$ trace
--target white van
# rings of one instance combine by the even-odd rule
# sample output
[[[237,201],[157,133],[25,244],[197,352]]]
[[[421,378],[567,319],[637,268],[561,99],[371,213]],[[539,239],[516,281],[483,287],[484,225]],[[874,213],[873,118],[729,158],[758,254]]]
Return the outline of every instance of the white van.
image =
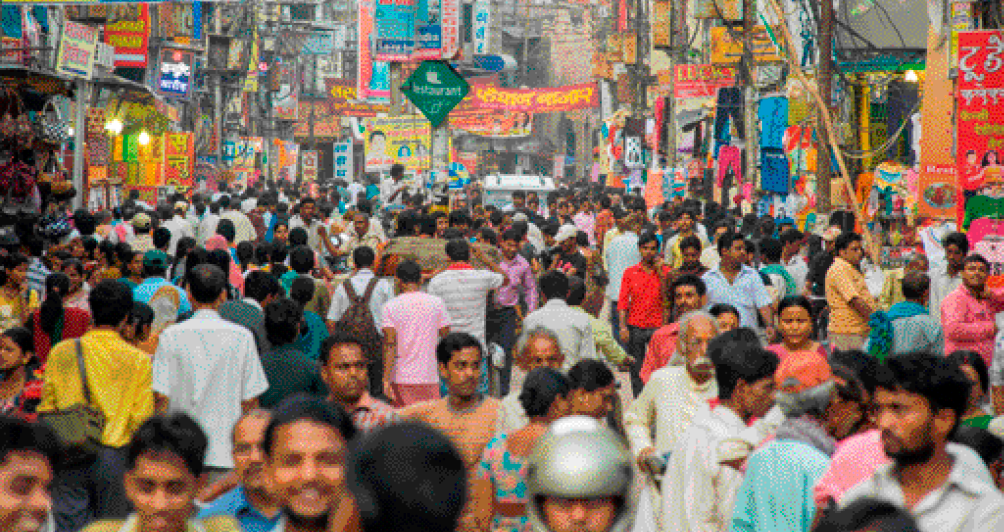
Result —
[[[512,204],[512,192],[519,190],[527,192],[536,192],[540,198],[542,204],[545,200],[548,193],[556,189],[553,179],[545,176],[533,175],[489,175],[484,178],[482,194],[483,206],[493,205],[500,209],[507,207]]]

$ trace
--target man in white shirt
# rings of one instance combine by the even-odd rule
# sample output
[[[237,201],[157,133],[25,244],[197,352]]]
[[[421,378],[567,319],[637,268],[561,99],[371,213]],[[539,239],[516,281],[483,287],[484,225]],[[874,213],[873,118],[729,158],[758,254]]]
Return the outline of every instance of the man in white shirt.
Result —
[[[592,326],[588,315],[570,307],[566,302],[569,289],[569,279],[560,271],[552,270],[543,274],[537,282],[546,302],[542,307],[527,315],[523,322],[523,326],[527,331],[539,327],[552,331],[558,338],[564,358],[563,369],[566,371],[581,360],[599,358],[596,352]]]
[[[947,264],[943,266],[931,265],[929,273],[931,280],[929,312],[939,325],[941,324],[941,306],[945,298],[962,284],[961,272],[963,268],[963,262],[969,251],[969,241],[964,233],[951,233],[944,237],[942,244],[945,254]]]
[[[781,263],[793,279],[797,290],[796,294],[787,294],[790,295],[802,295],[807,292],[806,282],[808,275],[808,264],[805,258],[800,253],[804,243],[804,235],[796,229],[789,229],[780,235],[779,239],[782,246],[782,258]]]
[[[718,334],[717,319],[703,311],[695,311],[685,314],[680,321],[680,345],[686,362],[684,366],[667,366],[654,372],[641,393],[631,404],[624,416],[625,430],[641,471],[651,474],[656,473],[651,464],[653,457],[675,450],[679,439],[689,425],[696,411],[718,395],[718,388],[714,378],[714,368],[706,353],[708,342]],[[651,494],[647,490],[641,494],[634,532],[652,532],[656,531],[655,516]]]
[[[237,208],[241,205],[237,197],[232,199],[226,196],[222,196],[219,201],[222,212],[220,219],[224,219],[231,220],[235,228],[235,234],[234,245],[244,242],[254,242],[257,238],[257,234],[249,218]]]
[[[351,208],[356,206],[356,204],[360,197],[360,194],[365,194],[365,186],[357,181],[354,181],[347,186],[348,195],[349,194],[350,201],[346,203],[347,207]]]
[[[226,299],[227,276],[214,265],[199,265],[186,274],[189,298],[193,303],[195,313],[190,319],[167,328],[161,333],[153,365],[151,387],[154,392],[157,412],[180,411],[190,414],[207,432],[210,442],[205,465],[217,477],[233,468],[231,430],[242,414],[256,407],[258,398],[269,388],[255,344],[254,335],[246,328],[221,318],[217,310]]]
[[[736,493],[743,479],[740,471],[724,463],[719,451],[721,443],[727,439],[740,437],[752,419],[764,417],[773,404],[774,376],[779,361],[776,355],[757,346],[717,342],[708,348],[708,357],[713,361],[718,392],[719,404],[713,408],[709,405],[701,405],[671,454],[663,478],[662,490],[663,502],[663,529],[681,532],[727,532],[731,524],[731,515]]]
[[[447,306],[451,323],[451,332],[462,332],[470,334],[480,341],[482,346],[486,346],[486,333],[487,296],[489,292],[502,286],[508,282],[498,265],[485,256],[475,247],[474,252],[482,263],[487,264],[492,271],[475,269],[470,265],[471,246],[467,241],[459,238],[448,241],[445,249],[450,262],[446,270],[438,274],[430,280],[427,290],[429,294],[441,297]]]
[[[168,254],[173,257],[176,253],[178,241],[184,237],[188,237],[195,238],[195,231],[191,223],[184,217],[189,205],[185,202],[181,201],[174,204],[173,217],[163,222],[162,226],[168,229],[171,233],[171,238],[168,251]]]
[[[216,234],[216,230],[220,217],[220,207],[219,203],[214,202],[209,205],[208,210],[202,218],[197,231],[197,241],[200,246],[204,246],[207,240]]]
[[[404,196],[408,186],[403,182],[405,167],[399,163],[392,166],[389,179],[384,179],[381,183],[381,200],[384,210],[398,210],[404,207]]]

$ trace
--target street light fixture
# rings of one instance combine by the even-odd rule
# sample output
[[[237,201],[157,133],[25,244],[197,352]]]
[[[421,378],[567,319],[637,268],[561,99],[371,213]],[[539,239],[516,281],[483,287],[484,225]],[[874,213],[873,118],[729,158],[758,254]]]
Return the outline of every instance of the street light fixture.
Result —
[[[124,126],[121,120],[117,118],[115,118],[105,124],[105,130],[108,131],[114,135],[119,135],[122,131]]]

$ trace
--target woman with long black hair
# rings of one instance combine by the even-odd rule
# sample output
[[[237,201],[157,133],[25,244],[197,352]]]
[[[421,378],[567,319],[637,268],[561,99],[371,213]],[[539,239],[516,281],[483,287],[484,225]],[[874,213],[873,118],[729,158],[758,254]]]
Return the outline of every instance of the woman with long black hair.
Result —
[[[45,297],[39,309],[30,315],[25,324],[32,331],[34,342],[34,352],[43,366],[51,348],[62,340],[81,337],[90,327],[90,314],[86,311],[76,308],[69,308],[64,305],[65,298],[70,291],[71,285],[69,277],[60,271],[51,274],[46,278],[45,289]]]
[[[36,420],[35,411],[41,400],[42,381],[38,371],[33,369],[34,351],[32,333],[24,327],[14,327],[0,333],[0,414],[21,417],[32,422]]]

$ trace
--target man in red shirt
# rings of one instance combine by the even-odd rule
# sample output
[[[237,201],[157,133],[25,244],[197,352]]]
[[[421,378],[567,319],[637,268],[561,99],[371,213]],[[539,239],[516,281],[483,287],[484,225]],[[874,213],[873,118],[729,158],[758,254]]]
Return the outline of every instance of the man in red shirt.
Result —
[[[618,309],[620,328],[620,340],[628,344],[628,351],[635,361],[631,371],[632,388],[635,395],[640,394],[643,386],[640,374],[646,347],[654,332],[668,320],[668,310],[664,305],[664,295],[665,278],[669,273],[669,268],[665,266],[659,253],[659,242],[655,233],[647,232],[639,237],[638,246],[642,259],[640,263],[624,271],[618,302]]]

